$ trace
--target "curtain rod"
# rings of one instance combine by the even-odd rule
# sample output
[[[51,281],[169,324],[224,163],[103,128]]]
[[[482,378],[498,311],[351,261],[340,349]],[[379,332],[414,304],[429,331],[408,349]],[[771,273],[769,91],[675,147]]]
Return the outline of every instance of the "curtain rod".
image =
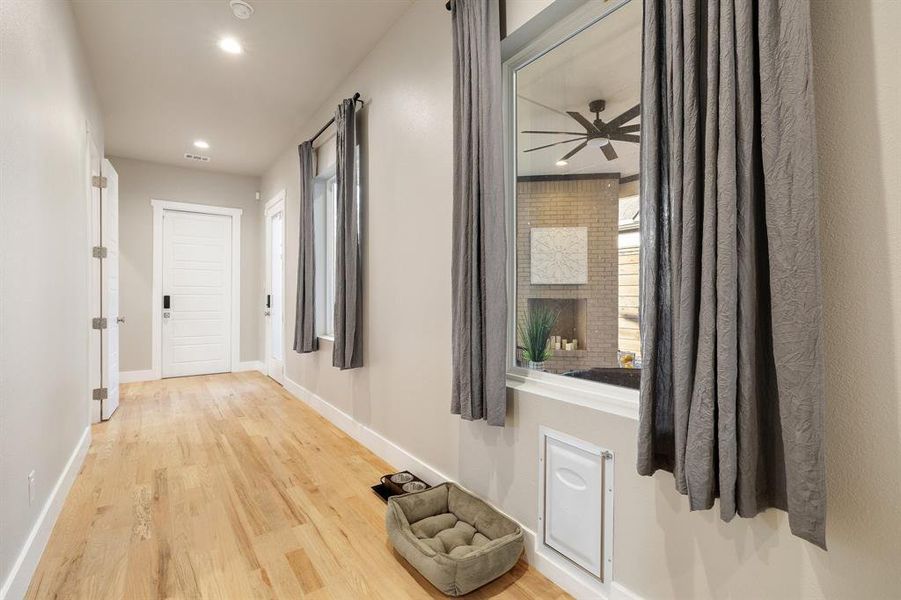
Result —
[[[313,137],[308,140],[309,142],[313,142],[329,127],[334,123],[335,119],[333,116]],[[360,99],[360,94],[361,93],[357,92],[353,95],[352,100],[364,104],[364,101]]]

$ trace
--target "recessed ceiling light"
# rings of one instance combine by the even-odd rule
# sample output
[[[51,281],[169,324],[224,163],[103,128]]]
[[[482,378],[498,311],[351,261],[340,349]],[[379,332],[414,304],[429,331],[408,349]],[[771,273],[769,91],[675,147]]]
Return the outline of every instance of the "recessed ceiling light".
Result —
[[[565,160],[557,160],[555,164],[560,167],[568,165],[568,162]]]
[[[202,149],[209,149],[209,143],[204,140],[195,140],[193,144],[196,147]]]
[[[232,54],[240,54],[244,51],[241,45],[235,38],[230,37],[226,37],[219,40],[218,45],[222,51]]]

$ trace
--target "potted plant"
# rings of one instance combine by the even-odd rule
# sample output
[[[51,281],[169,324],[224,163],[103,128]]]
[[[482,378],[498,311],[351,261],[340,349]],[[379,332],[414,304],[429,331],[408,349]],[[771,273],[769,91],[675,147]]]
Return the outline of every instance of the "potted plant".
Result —
[[[526,312],[518,327],[522,348],[522,355],[524,360],[528,361],[528,368],[535,370],[542,371],[546,360],[551,356],[552,352],[549,345],[549,340],[552,329],[556,323],[559,313],[542,306],[537,306]]]

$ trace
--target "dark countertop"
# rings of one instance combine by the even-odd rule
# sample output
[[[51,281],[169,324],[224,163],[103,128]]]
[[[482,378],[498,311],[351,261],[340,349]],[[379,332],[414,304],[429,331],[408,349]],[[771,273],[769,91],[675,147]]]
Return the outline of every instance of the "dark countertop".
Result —
[[[641,370],[636,368],[590,368],[592,369],[577,370],[565,372],[564,375],[582,379],[626,387],[634,389],[640,389],[640,384]]]

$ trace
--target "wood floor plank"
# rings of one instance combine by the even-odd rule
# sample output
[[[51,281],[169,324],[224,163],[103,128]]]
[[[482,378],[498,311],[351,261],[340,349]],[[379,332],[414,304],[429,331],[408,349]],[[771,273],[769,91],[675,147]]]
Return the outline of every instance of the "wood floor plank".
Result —
[[[94,426],[89,454],[69,494],[28,591],[27,598],[116,599],[208,598],[213,599],[415,599],[444,597],[408,565],[390,546],[384,528],[385,505],[369,488],[381,475],[394,469],[265,376],[253,372],[162,380],[122,385],[120,408],[111,421]],[[569,598],[565,593],[522,561],[508,574],[472,594],[471,598]]]

